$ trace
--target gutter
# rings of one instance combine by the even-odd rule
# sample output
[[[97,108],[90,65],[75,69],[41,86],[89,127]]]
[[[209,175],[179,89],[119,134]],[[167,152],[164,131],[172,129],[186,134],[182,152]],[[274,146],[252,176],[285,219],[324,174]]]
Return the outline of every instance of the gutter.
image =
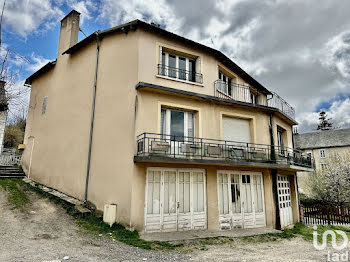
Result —
[[[86,178],[85,187],[84,202],[86,203],[88,199],[88,191],[89,183],[90,171],[91,163],[92,143],[94,126],[95,110],[96,98],[97,86],[98,70],[99,60],[100,42],[101,38],[100,35],[100,31],[96,31],[98,32],[95,32],[97,46],[96,47],[96,63],[94,80],[93,91],[92,107],[91,114],[90,128],[89,145],[88,156],[87,165]]]

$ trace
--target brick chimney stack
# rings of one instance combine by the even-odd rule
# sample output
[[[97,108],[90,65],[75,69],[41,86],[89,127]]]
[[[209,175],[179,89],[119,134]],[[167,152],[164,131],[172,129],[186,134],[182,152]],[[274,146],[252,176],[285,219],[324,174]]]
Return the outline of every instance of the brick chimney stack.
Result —
[[[58,50],[57,59],[62,55],[62,53],[78,42],[79,25],[80,17],[80,13],[75,10],[72,10],[71,12],[64,17],[61,21]]]

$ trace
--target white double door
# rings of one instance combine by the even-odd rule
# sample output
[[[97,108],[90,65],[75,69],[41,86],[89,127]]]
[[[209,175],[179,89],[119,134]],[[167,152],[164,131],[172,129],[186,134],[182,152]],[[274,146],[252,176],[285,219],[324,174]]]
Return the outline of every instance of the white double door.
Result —
[[[179,231],[199,229],[207,229],[206,202],[205,171],[200,169],[178,169],[156,168],[148,168],[147,173],[146,185],[145,218],[145,232],[162,232]]]
[[[293,219],[291,201],[290,181],[290,177],[285,175],[277,175],[278,197],[278,201],[280,213],[280,218],[281,226],[282,228],[293,224]]]
[[[221,229],[245,228],[266,227],[265,211],[263,185],[262,173],[223,171],[218,171],[218,188],[219,210],[219,221]]]

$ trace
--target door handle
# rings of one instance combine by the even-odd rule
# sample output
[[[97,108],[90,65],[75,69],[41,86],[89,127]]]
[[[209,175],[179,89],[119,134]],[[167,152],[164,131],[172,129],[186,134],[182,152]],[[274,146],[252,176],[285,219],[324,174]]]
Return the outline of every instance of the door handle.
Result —
[[[177,208],[179,208],[180,204],[181,203],[177,202]]]

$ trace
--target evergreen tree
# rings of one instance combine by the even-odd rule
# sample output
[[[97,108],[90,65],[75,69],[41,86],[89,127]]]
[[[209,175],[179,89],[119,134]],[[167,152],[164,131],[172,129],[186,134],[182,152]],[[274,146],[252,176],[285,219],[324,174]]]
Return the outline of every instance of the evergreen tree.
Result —
[[[327,115],[326,112],[323,111],[319,113],[319,123],[317,129],[318,130],[325,131],[323,130],[328,130],[332,129],[332,123],[328,121],[332,119],[328,118],[327,119]]]

